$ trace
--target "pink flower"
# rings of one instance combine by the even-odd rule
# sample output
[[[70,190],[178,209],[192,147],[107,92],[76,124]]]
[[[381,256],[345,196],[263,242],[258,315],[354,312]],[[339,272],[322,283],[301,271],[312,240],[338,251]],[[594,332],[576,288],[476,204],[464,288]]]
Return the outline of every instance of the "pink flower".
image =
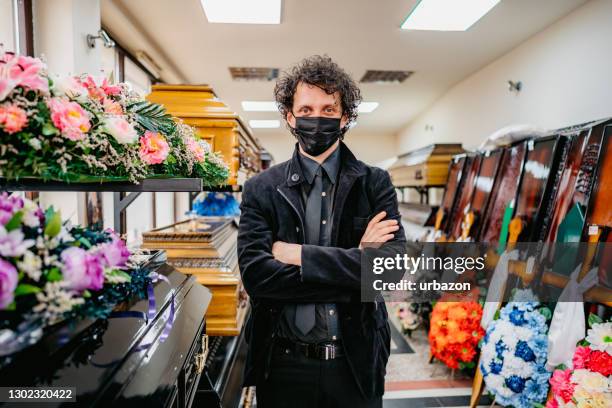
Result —
[[[161,134],[154,132],[146,131],[144,135],[140,139],[140,146],[139,153],[142,160],[146,163],[151,165],[162,163],[168,155],[169,151],[169,146],[165,138]]]
[[[15,213],[24,207],[24,202],[22,198],[16,195],[10,195],[6,192],[0,193],[0,225],[4,225],[12,218]]]
[[[105,266],[111,268],[120,267],[124,267],[130,255],[130,253],[127,248],[125,242],[115,235],[112,240],[112,241],[99,245],[99,253]]]
[[[86,289],[99,290],[103,287],[104,279],[104,270],[101,258],[96,254],[90,253],[79,247],[70,247],[62,252],[61,257],[63,264],[62,271],[64,279],[70,289],[78,291],[82,291]]]
[[[572,363],[574,369],[581,369],[585,368],[587,364],[591,354],[591,348],[582,346],[577,346],[573,358]]]
[[[122,108],[120,104],[119,103],[107,98],[104,98],[103,102],[104,112],[108,114],[115,115],[123,115],[124,113]]]
[[[204,161],[206,153],[210,152],[210,148],[207,142],[202,140],[197,140],[192,137],[188,137],[186,143],[188,148],[194,155],[197,161],[200,162]]]
[[[124,144],[130,144],[136,142],[138,139],[138,134],[133,126],[126,120],[121,116],[112,116],[104,119],[103,123],[103,127],[104,131],[114,137],[119,143]]]
[[[553,394],[559,396],[565,403],[569,402],[572,398],[574,391],[575,385],[571,381],[572,369],[567,369],[565,370],[555,370],[552,376],[549,381],[552,389]]]
[[[24,128],[28,121],[27,115],[26,111],[15,105],[4,106],[0,106],[0,125],[2,125],[4,129],[7,133],[12,134],[18,132]]]
[[[49,100],[48,105],[51,111],[51,118],[54,124],[60,131],[63,136],[73,141],[82,140],[91,127],[88,114],[78,103],[69,101],[61,98],[53,98]]]
[[[20,86],[27,89],[41,92],[47,94],[49,90],[48,87],[48,80],[44,76],[45,66],[40,59],[24,56],[18,56],[12,53],[6,52],[0,58],[0,101],[4,100],[16,87]]]
[[[107,78],[104,78],[100,87],[104,92],[107,96],[115,96],[120,94],[121,92],[121,86],[119,85],[113,85],[109,83]]]
[[[0,259],[0,310],[5,308],[13,302],[14,296],[14,292],[17,286],[18,282],[18,274],[16,268],[10,263],[1,258]]]

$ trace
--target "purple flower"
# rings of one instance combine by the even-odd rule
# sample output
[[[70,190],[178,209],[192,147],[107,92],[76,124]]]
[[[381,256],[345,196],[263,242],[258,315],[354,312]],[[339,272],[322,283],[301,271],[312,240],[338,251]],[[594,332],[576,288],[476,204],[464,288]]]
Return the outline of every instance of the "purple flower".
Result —
[[[14,195],[9,196],[5,191],[4,193],[0,194],[0,225],[4,225],[11,219],[15,212],[23,208],[24,203],[22,198],[18,196]]]
[[[61,257],[63,264],[62,272],[68,287],[74,290],[81,291],[86,289],[99,290],[103,287],[104,281],[104,269],[101,257],[96,254],[90,253],[83,249],[78,247],[70,247],[62,252]]]
[[[17,286],[18,282],[18,274],[16,268],[10,263],[1,258],[0,259],[0,309],[3,309],[13,302],[14,296],[14,292]]]
[[[126,246],[125,242],[118,237],[114,235],[112,241],[99,245],[99,250],[98,252],[102,258],[105,266],[111,268],[120,267],[124,267],[130,255],[130,253]]]
[[[4,226],[0,225],[0,256],[9,257],[19,257],[23,255],[27,249],[34,245],[35,241],[31,239],[25,240],[23,232],[19,229],[17,229],[7,232]]]

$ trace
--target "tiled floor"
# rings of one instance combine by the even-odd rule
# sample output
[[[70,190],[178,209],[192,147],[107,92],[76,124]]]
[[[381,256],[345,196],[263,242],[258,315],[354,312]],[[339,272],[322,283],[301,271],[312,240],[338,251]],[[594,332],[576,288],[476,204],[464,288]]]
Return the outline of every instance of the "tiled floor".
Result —
[[[392,353],[387,367],[386,386],[386,392],[383,398],[383,408],[424,407],[468,407],[470,399],[472,380],[462,373],[455,373],[439,362],[429,362],[429,346],[425,330],[414,331],[410,339],[400,333],[399,324],[394,318],[390,318],[392,333]],[[482,397],[478,405],[490,407],[492,401],[487,397]]]

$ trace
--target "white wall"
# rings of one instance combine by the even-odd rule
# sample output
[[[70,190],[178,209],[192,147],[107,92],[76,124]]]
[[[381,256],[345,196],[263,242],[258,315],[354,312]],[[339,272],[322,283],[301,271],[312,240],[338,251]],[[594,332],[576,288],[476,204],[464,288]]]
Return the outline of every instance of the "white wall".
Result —
[[[374,165],[387,158],[397,155],[395,135],[389,134],[375,134],[361,133],[356,129],[347,133],[344,140],[356,157],[370,165]],[[262,144],[273,156],[277,164],[288,159],[292,156],[296,140],[287,130],[286,134],[268,134],[256,132],[255,134]]]
[[[467,148],[474,148],[492,132],[509,124],[534,124],[548,128],[556,128],[579,123],[612,115],[612,58],[609,53],[612,40],[612,0],[591,0],[511,51],[456,85],[399,133],[397,142],[400,153],[432,143],[454,142],[461,141]],[[523,81],[523,91],[516,95],[507,90],[506,80]],[[433,131],[425,131],[426,124],[433,126]]]
[[[100,11],[99,0],[36,0],[33,4],[34,34],[34,49],[36,57],[43,57],[51,74],[60,76],[88,72],[97,74],[101,65],[99,46],[91,50],[86,44],[86,34],[95,34],[100,28]],[[61,211],[63,218],[69,218],[74,224],[82,224],[84,219],[84,211],[85,197],[84,193],[66,192],[42,192],[40,196],[40,204],[44,207],[52,205]]]

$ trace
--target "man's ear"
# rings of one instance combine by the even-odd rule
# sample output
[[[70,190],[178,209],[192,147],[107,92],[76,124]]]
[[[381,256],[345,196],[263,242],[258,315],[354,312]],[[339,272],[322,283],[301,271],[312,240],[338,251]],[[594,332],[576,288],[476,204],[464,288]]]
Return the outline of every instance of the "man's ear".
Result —
[[[286,116],[286,120],[289,125],[293,128],[295,128],[296,124],[296,120],[294,114],[293,116],[292,112],[287,112]]]
[[[341,118],[340,127],[340,128],[344,128],[348,123],[349,120],[347,115],[345,114],[343,114]]]

